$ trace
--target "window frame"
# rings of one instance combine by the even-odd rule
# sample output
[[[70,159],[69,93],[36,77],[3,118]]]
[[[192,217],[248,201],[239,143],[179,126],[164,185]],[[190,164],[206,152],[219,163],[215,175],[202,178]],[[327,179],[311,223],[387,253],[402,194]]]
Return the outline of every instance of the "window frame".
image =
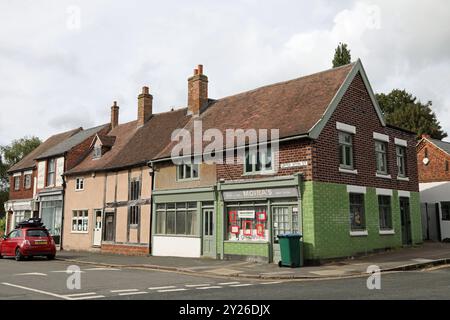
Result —
[[[355,170],[354,161],[354,148],[353,144],[354,138],[354,134],[344,131],[338,131],[338,142],[339,150],[338,148],[339,163],[339,167],[343,169],[351,170]],[[347,143],[345,137],[349,137],[351,141]],[[349,159],[345,159],[347,158],[347,147],[349,150]],[[347,163],[347,160],[350,160],[350,163]]]
[[[135,179],[131,179],[129,185],[129,200],[139,200],[141,197],[141,183],[140,179],[134,178]]]
[[[197,163],[192,162],[190,163],[185,163],[177,165],[176,170],[177,181],[183,181],[196,180],[200,179],[200,165]],[[190,169],[189,172],[190,177],[187,177],[187,173],[188,171],[187,169],[188,165]],[[193,174],[196,173],[196,176]],[[194,169],[197,168],[196,170]]]
[[[13,179],[14,187],[14,191],[19,191],[20,189],[20,180],[21,176],[14,176]]]
[[[396,147],[396,151],[397,175],[400,177],[405,178],[408,176],[407,167],[407,149],[406,147],[397,145]],[[402,167],[399,165],[401,162],[402,161],[403,161],[402,165],[403,169],[404,172],[401,172],[400,168]],[[403,153],[402,155],[399,151],[402,151]]]
[[[78,177],[77,179],[76,177],[75,184],[75,191],[83,191],[84,189],[84,178],[80,177]]]
[[[382,231],[388,231],[393,230],[392,208],[392,196],[389,195],[379,194],[377,198],[378,202],[379,222],[379,230]],[[383,199],[388,199],[388,203],[380,200]],[[382,215],[386,214],[387,212],[387,215],[382,220]],[[386,225],[382,225],[382,221],[384,221]],[[383,211],[382,209],[388,209],[387,211]]]
[[[348,193],[349,201],[350,227],[350,231],[353,232],[367,231],[366,211],[365,208],[365,194],[363,193],[351,192]],[[351,209],[356,206],[361,206],[362,220],[362,227],[354,227],[354,214],[352,210]],[[356,197],[357,196],[362,198],[362,203],[358,203],[352,202],[352,197]]]
[[[54,186],[56,182],[56,159],[54,158],[47,160],[47,166],[46,185],[47,187],[52,186]],[[49,178],[52,177],[52,179]]]
[[[247,147],[245,148],[243,166],[244,175],[270,174],[274,172],[274,152],[271,147],[271,145],[267,144],[266,151],[265,153],[261,153],[259,149],[259,145],[253,148]],[[270,154],[270,168],[267,167],[267,163],[265,164],[261,163],[260,155],[267,157],[268,154]],[[252,162],[248,162],[251,156],[252,160],[253,158]],[[249,171],[248,167],[251,167]]]
[[[93,151],[93,159],[97,159],[101,158],[102,154],[102,146],[94,146]]]
[[[163,236],[196,237],[201,237],[202,227],[200,224],[201,218],[200,213],[197,206],[197,202],[193,201],[186,202],[180,202],[160,203],[156,204],[156,222],[155,235]],[[177,230],[180,230],[177,224],[177,218],[178,214],[184,214],[184,233],[177,233]],[[169,233],[168,232],[169,227],[173,226],[173,232]],[[173,218],[173,223],[168,220]],[[192,218],[189,221],[188,217]]]
[[[71,233],[80,233],[84,234],[89,233],[89,210],[83,209],[79,209],[81,210],[72,210],[72,218],[71,229]],[[74,225],[76,225],[76,230],[74,230]],[[81,225],[81,229],[80,231],[80,227]],[[74,223],[75,220],[75,224]]]
[[[27,189],[31,189],[32,184],[31,180],[32,182],[32,174],[24,174],[24,180],[23,185],[24,183],[24,189],[29,190]],[[29,178],[29,184],[27,184],[27,178]]]
[[[140,226],[141,214],[141,206],[139,205],[128,206],[129,210],[128,209],[129,212],[128,223],[131,229],[132,228],[137,228]]]
[[[384,141],[379,140],[375,140],[374,144],[375,148],[376,171],[377,174],[383,175],[387,175],[389,174],[388,161],[388,143]],[[384,163],[385,171],[383,171],[379,169],[380,165],[378,156],[379,154],[381,155]],[[383,147],[386,149],[382,150],[378,150],[377,147],[378,145]]]
[[[450,201],[442,201],[444,202],[440,202],[441,216],[441,220],[444,221],[450,221]],[[445,217],[444,214],[444,207],[445,209]]]

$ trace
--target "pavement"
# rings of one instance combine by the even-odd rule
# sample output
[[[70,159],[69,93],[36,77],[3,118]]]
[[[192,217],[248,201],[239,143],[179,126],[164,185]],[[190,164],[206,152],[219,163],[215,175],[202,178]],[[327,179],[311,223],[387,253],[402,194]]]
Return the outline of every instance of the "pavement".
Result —
[[[177,272],[189,275],[210,276],[250,279],[277,279],[281,280],[298,279],[324,279],[343,278],[367,275],[369,266],[375,265],[383,272],[416,270],[441,265],[450,264],[450,243],[440,243],[426,242],[422,245],[395,249],[387,251],[355,258],[338,260],[318,266],[306,266],[298,268],[281,268],[274,264],[239,261],[219,260],[204,258],[159,257],[151,256],[131,256],[104,254],[91,252],[63,251],[58,252],[57,259],[76,264],[93,265],[114,268],[130,268]]]

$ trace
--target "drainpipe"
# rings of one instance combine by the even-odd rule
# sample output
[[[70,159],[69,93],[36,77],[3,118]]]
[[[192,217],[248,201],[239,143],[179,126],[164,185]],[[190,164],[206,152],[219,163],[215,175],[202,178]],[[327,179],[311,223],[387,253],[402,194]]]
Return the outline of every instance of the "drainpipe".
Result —
[[[62,189],[63,187],[62,194],[62,206],[61,221],[60,240],[60,251],[63,251],[63,241],[64,225],[64,221],[65,203],[65,196],[66,182],[65,177],[66,176],[62,175]]]
[[[153,163],[150,161],[146,163],[149,168],[149,174],[151,178],[151,184],[150,209],[150,214],[149,239],[149,243],[150,255],[152,255],[153,251],[153,243],[152,239],[153,231],[153,225],[154,225],[153,221],[154,215],[153,216],[154,210],[154,203],[153,198],[154,200],[153,194],[155,181],[154,183],[154,167]]]
[[[301,230],[302,237],[300,241],[301,242],[301,246],[300,265],[303,266],[304,264],[304,244],[303,246],[304,238],[304,227],[303,222],[304,216],[303,218],[302,201],[302,189],[301,185],[303,181],[303,174],[301,173],[297,173],[293,175],[296,182],[298,193],[298,212],[300,227],[299,225],[299,230]]]
[[[219,210],[218,209],[217,211],[216,216],[221,218],[222,222],[222,230],[220,230],[221,239],[221,243],[220,248],[221,248],[220,253],[220,259],[223,260],[224,258],[224,251],[225,231],[224,231],[226,228],[225,223],[227,223],[227,220],[223,217],[225,217],[225,207],[224,202],[222,206],[221,195],[221,187],[223,180],[221,179],[217,182],[216,193],[217,205],[217,209],[220,207],[220,217],[219,214]],[[217,234],[218,234],[219,230],[216,230]]]

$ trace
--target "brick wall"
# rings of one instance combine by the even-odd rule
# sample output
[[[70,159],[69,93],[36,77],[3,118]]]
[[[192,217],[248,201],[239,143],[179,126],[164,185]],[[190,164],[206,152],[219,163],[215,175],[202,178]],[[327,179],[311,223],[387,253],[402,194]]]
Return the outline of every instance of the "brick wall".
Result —
[[[354,185],[371,186],[382,188],[397,189],[411,191],[418,191],[417,165],[415,151],[416,140],[414,135],[388,127],[383,127],[379,120],[361,76],[358,74],[341,100],[335,111],[321,133],[318,139],[314,141],[312,149],[313,163],[313,180],[317,181],[338,183]],[[353,142],[354,160],[354,166],[359,174],[339,173],[339,165],[338,132],[336,128],[336,122],[340,122],[357,127]],[[374,145],[373,132],[389,135],[390,139],[388,146],[388,172],[393,179],[376,178],[376,162]],[[396,149],[393,138],[399,138],[408,141],[407,156],[407,174],[410,180],[409,182],[397,180]]]
[[[20,178],[20,187],[18,191],[14,190],[14,178],[11,174],[9,178],[10,186],[9,199],[12,200],[25,199],[29,199],[33,197],[34,176],[35,177],[36,175],[36,170],[33,170],[32,176],[31,179],[31,186],[29,189],[25,189],[24,186],[24,177],[23,172]]]
[[[417,165],[419,173],[419,182],[429,182],[450,181],[450,170],[446,172],[446,161],[450,162],[450,156],[448,154],[426,139],[423,139],[417,147]],[[428,154],[429,163],[426,165],[422,162],[425,157],[425,150],[427,150]]]
[[[101,252],[104,253],[108,253],[124,255],[137,256],[144,256],[149,255],[150,251],[148,246],[137,246],[121,244],[102,244],[101,247]]]
[[[66,156],[65,171],[69,170],[76,166],[77,165],[89,154],[90,150],[90,146],[95,135],[92,135],[86,139],[81,143],[74,147],[68,152]],[[98,132],[99,135],[103,135],[107,134],[110,130],[110,126],[106,126],[105,128]]]
[[[274,156],[279,158],[279,164],[302,161],[308,161],[308,165],[305,167],[301,167],[285,169],[279,168],[278,173],[270,175],[244,175],[244,169],[242,164],[227,164],[228,158],[225,164],[219,164],[216,166],[217,170],[217,179],[233,180],[262,178],[276,175],[277,176],[287,176],[299,172],[303,173],[305,180],[311,180],[312,176],[312,168],[311,141],[307,139],[303,140],[295,140],[284,143],[280,143],[279,150]]]

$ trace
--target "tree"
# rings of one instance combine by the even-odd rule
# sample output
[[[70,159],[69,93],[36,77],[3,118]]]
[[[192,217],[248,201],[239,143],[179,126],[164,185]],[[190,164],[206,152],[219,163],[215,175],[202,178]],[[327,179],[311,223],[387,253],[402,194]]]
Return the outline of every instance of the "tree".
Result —
[[[348,44],[343,43],[339,43],[338,47],[335,50],[335,52],[334,57],[332,61],[333,67],[334,68],[345,65],[351,63],[351,57],[350,50],[348,50],[347,45]]]
[[[4,215],[4,202],[8,201],[9,189],[9,181],[8,177],[7,170],[22,159],[42,143],[39,137],[26,137],[16,140],[12,141],[11,145],[5,146],[0,146],[0,217]]]
[[[448,136],[447,134],[442,128],[434,113],[431,108],[433,102],[429,101],[423,105],[417,98],[410,93],[406,92],[406,90],[395,89],[387,94],[381,93],[376,95],[379,104],[386,118],[386,122],[392,125],[417,133],[417,137],[420,138],[422,134],[427,134],[436,139],[440,140]]]

